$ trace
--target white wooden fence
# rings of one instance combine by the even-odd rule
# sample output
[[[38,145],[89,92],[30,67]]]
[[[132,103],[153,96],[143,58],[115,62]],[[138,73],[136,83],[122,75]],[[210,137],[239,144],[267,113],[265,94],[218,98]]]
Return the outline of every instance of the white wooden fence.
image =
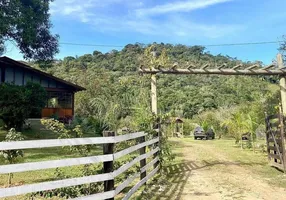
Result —
[[[159,151],[159,147],[155,144],[159,142],[159,137],[145,141],[147,133],[143,132],[139,132],[117,136],[98,137],[90,138],[62,139],[37,140],[29,141],[5,142],[0,142],[0,151],[3,150],[28,149],[53,147],[82,145],[103,144],[105,153],[109,151],[109,153],[105,155],[92,156],[88,157],[74,158],[48,161],[25,163],[20,164],[2,165],[0,167],[0,174],[39,170],[62,167],[87,164],[91,164],[103,162],[106,169],[103,174],[94,175],[83,177],[75,178],[31,184],[6,188],[0,188],[0,197],[7,197],[48,190],[78,185],[99,182],[104,182],[105,187],[104,192],[78,198],[78,200],[99,199],[112,199],[135,180],[136,178],[141,177],[139,182],[132,188],[127,193],[123,199],[129,199],[136,191],[141,186],[154,176],[159,169],[157,152]],[[127,179],[115,188],[113,179],[126,171],[140,161],[140,172]],[[130,162],[127,163],[115,170],[113,170],[113,161],[138,150],[140,150],[140,155]],[[115,153],[113,153],[113,145],[120,142],[130,140],[132,139],[140,139],[140,143]],[[146,159],[153,156],[153,160],[146,165]],[[147,154],[145,150],[147,146],[154,146],[154,148],[150,148],[150,150]],[[147,170],[154,166],[154,169],[147,175]]]

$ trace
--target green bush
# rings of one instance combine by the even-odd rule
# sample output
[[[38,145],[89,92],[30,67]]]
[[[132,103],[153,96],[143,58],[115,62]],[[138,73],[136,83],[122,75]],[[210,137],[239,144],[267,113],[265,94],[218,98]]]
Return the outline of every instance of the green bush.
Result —
[[[23,155],[24,155],[22,150],[3,150],[5,151],[0,151],[0,155],[2,155],[6,161],[10,164],[13,164],[17,162],[17,158],[19,157],[23,157]],[[2,142],[20,141],[24,140],[24,138],[22,134],[17,132],[16,131],[13,127],[12,129],[10,129],[6,136],[4,141]],[[13,175],[14,174],[10,173],[8,175],[8,186],[10,186]]]
[[[4,127],[5,124],[4,124],[3,120],[0,119],[0,128]]]
[[[40,115],[41,109],[45,106],[46,100],[46,93],[45,89],[38,84],[34,83],[28,83],[24,86],[19,86],[5,83],[0,85],[0,118],[4,123],[6,128],[8,129],[12,128],[16,128],[16,130],[21,130],[23,123],[24,125],[25,120],[32,116]]]

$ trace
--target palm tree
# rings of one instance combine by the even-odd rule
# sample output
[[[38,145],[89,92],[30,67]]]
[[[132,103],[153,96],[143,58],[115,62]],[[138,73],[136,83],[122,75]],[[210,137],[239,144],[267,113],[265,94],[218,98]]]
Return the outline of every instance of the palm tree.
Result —
[[[229,119],[228,119],[222,123],[222,126],[226,126],[228,131],[235,139],[236,140],[235,143],[238,144],[241,139],[242,134],[246,132],[247,130],[245,124],[245,119],[244,121],[245,116],[242,112],[238,111],[235,113],[231,115],[233,116]],[[242,140],[241,142],[241,149],[242,147]]]
[[[245,122],[245,125],[249,133],[250,132],[251,134],[251,138],[252,142],[253,152],[255,152],[255,143],[254,138],[255,140],[254,136],[255,132],[259,125],[260,124],[256,122],[258,121],[254,118],[256,117],[254,117],[249,114],[248,113],[247,118]]]

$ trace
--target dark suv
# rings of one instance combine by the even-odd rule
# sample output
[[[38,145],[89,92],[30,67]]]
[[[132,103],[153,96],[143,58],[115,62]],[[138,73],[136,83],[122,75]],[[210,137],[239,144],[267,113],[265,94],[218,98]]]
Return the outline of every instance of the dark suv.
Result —
[[[194,133],[194,138],[195,140],[199,138],[202,139],[213,139],[215,138],[215,134],[213,130],[214,129],[209,128],[211,129],[209,129],[205,132],[202,127],[199,126],[195,128]]]

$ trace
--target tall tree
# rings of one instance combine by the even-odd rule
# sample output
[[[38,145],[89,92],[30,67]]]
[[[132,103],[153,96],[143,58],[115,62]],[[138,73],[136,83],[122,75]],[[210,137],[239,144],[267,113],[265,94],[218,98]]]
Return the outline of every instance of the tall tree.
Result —
[[[0,56],[5,50],[5,41],[12,41],[16,43],[21,52],[24,56],[24,58],[45,61],[53,59],[53,57],[58,51],[58,35],[54,35],[49,31],[52,25],[49,19],[50,17],[49,12],[49,5],[52,0],[1,0],[0,3]]]
[[[285,55],[286,49],[286,35],[284,35],[282,36],[283,42],[281,42],[278,50],[281,52],[284,58],[284,62],[286,59],[286,53]]]

